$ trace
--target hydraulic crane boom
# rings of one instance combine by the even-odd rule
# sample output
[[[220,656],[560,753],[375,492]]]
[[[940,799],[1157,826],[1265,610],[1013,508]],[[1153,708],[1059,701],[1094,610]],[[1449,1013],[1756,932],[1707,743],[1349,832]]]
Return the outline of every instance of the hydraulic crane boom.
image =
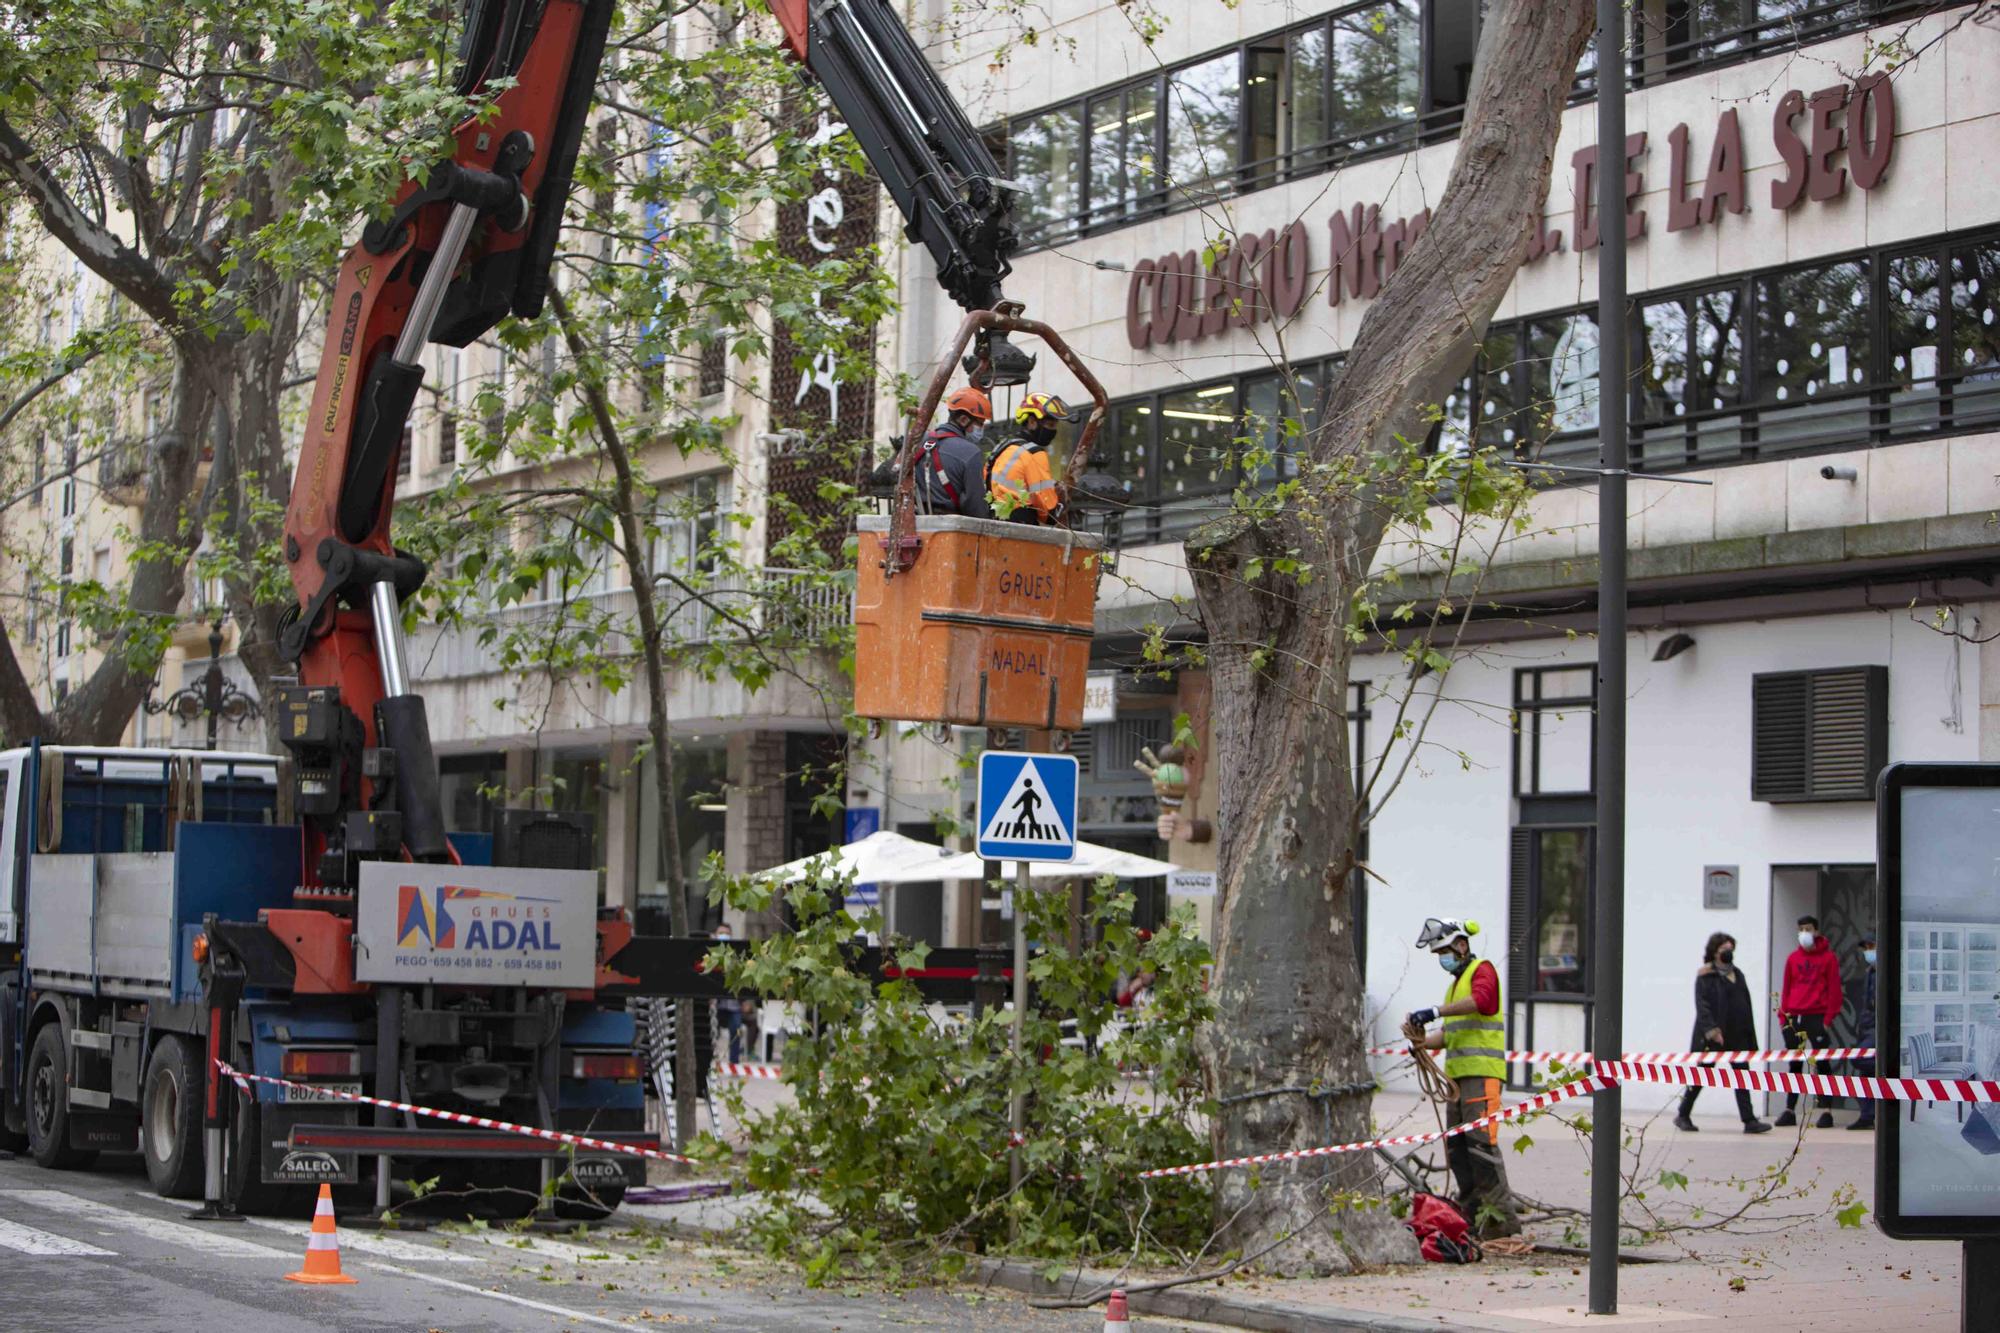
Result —
[[[1018,239],[1011,215],[1015,184],[1001,177],[992,153],[922,54],[889,0],[770,0],[791,51],[822,85],[903,215],[906,237],[925,246],[936,262],[940,285],[967,312],[997,309]],[[1025,383],[1034,362],[997,331],[981,336],[995,386]]]
[[[280,732],[298,765],[298,811],[306,827],[305,888],[342,898],[353,890],[358,859],[450,860],[424,700],[411,689],[398,609],[424,582],[423,564],[389,542],[396,468],[428,341],[463,347],[508,315],[538,315],[612,12],[612,0],[470,0],[456,86],[465,95],[507,78],[491,116],[472,117],[455,130],[456,152],[423,183],[406,185],[389,219],[371,224],[343,265],[333,294],[325,347],[286,517],[284,553],[298,600],[282,628],[280,649],[298,668],[300,684],[280,696]],[[906,234],[933,254],[942,287],[970,313],[997,310],[1017,239],[1011,216],[1013,187],[886,0],[771,0],[790,49],[824,87],[906,219]],[[990,322],[966,364],[980,383],[1024,383],[1035,362]]]
[[[613,8],[612,0],[470,0],[456,89],[466,95],[508,78],[491,115],[471,117],[455,130],[456,152],[423,182],[406,185],[389,219],[370,224],[343,264],[333,295],[322,361],[285,522],[284,554],[298,599],[282,627],[280,651],[298,666],[300,684],[280,698],[280,732],[298,762],[298,808],[306,827],[305,884],[343,895],[351,890],[357,857],[450,861],[423,699],[412,692],[400,627],[400,603],[423,584],[423,563],[391,546],[389,535],[397,459],[422,374],[419,357],[428,341],[463,347],[511,312],[526,319],[539,314]]]

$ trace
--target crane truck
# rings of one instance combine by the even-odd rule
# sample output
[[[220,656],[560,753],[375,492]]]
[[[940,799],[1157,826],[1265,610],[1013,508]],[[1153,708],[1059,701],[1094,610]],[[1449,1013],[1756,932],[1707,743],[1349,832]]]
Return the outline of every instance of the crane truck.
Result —
[[[698,961],[708,942],[637,936],[621,913],[599,911],[587,833],[563,817],[514,814],[497,839],[446,833],[429,724],[402,639],[402,606],[425,581],[424,565],[390,541],[397,463],[428,342],[463,347],[507,317],[538,317],[612,13],[612,0],[471,0],[459,52],[458,91],[498,88],[490,111],[455,129],[456,151],[366,228],[340,268],[281,543],[296,598],[281,623],[280,648],[298,674],[271,699],[281,756],[40,746],[0,753],[0,1145],[24,1147],[46,1168],[79,1167],[101,1150],[139,1151],[159,1193],[208,1199],[211,1216],[275,1202],[279,1193],[326,1181],[372,1187],[379,1210],[396,1204],[395,1181],[433,1178],[587,1216],[609,1212],[639,1175],[632,1157],[582,1153],[532,1137],[421,1120],[384,1103],[406,1103],[638,1144],[646,1139],[630,997],[717,993]],[[1010,185],[886,0],[773,0],[786,45],[842,115],[968,322],[931,384],[925,418],[970,338],[966,369],[985,386],[1025,383],[1034,360],[1007,341],[1011,330],[1046,334],[1001,297],[1015,241]],[[995,960],[968,955],[926,979],[949,993],[1003,981]],[[898,460],[905,517],[918,423]]]

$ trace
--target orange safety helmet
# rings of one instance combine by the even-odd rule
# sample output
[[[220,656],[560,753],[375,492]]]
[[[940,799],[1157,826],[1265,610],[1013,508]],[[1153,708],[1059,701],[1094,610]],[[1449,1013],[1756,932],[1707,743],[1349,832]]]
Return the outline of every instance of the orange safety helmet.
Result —
[[[1074,415],[1063,401],[1056,395],[1038,392],[1027,395],[1014,415],[1015,422],[1024,426],[1043,420],[1052,422],[1074,420]]]
[[[965,387],[953,391],[943,400],[947,412],[965,412],[982,422],[990,422],[992,418],[991,402],[987,393],[975,387]]]

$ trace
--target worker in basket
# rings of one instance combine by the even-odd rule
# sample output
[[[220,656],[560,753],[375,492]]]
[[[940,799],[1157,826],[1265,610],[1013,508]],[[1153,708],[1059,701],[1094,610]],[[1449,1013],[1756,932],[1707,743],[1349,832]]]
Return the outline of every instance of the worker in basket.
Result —
[[[1432,952],[1451,979],[1443,1005],[1409,1013],[1403,1031],[1415,1043],[1444,1053],[1444,1076],[1452,1091],[1445,1109],[1448,1126],[1464,1125],[1498,1111],[1506,1068],[1500,980],[1496,966],[1473,955],[1469,939],[1480,931],[1477,922],[1427,918],[1415,947]],[[1446,1158],[1459,1192],[1459,1203],[1482,1240],[1521,1231],[1498,1141],[1497,1123],[1446,1139]],[[1439,1032],[1426,1033],[1429,1023],[1442,1019]]]
[[[923,513],[955,514],[976,518],[991,517],[982,471],[984,452],[979,441],[993,414],[988,394],[977,388],[967,387],[955,390],[944,399],[947,418],[927,433],[913,466],[916,492]]]
[[[1048,449],[1062,424],[1077,417],[1055,394],[1029,393],[1014,415],[1014,430],[995,452],[986,472],[992,504],[1013,522],[1048,524],[1058,520],[1062,497],[1051,470]]]

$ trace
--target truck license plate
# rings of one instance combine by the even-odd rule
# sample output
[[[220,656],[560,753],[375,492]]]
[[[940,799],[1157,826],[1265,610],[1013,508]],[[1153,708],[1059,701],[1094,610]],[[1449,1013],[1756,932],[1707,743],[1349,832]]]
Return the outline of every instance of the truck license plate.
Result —
[[[348,1104],[334,1093],[363,1094],[363,1087],[358,1081],[306,1086],[280,1086],[279,1091],[279,1101],[289,1103],[327,1103]]]

